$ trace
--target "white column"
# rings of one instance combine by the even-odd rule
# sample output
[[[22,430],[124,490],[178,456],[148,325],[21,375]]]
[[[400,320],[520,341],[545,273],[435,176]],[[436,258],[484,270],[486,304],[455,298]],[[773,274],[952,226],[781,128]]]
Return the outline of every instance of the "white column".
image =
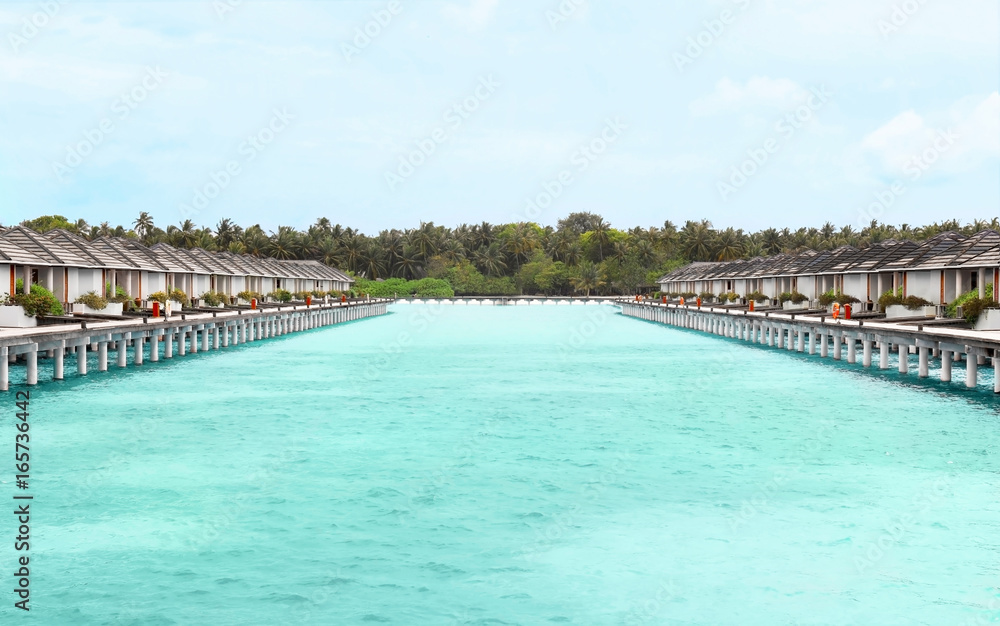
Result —
[[[927,378],[929,375],[929,349],[921,345],[918,349],[918,376],[921,378]]]
[[[898,358],[899,358],[898,371],[904,374],[908,372],[908,356],[909,346],[901,344],[897,346]]]
[[[856,348],[857,342],[856,338],[852,337],[848,337],[847,340],[847,362],[851,364],[856,364]]]
[[[994,371],[994,393],[1000,393],[1000,356],[994,356],[992,359],[992,363]],[[997,289],[996,284],[993,289]]]
[[[817,333],[815,329],[812,329],[810,333],[809,342],[809,355],[815,355],[816,353]]]
[[[159,362],[159,351],[160,335],[153,334],[150,338],[151,341],[150,346],[150,354],[151,362]]]
[[[54,380],[64,380],[64,365],[65,341],[61,341],[59,346],[56,347],[54,351],[54,374],[53,376]]]
[[[209,330],[207,326],[202,330],[201,337],[202,341],[201,350],[207,352],[210,347],[210,343]]]
[[[978,360],[974,357],[977,356],[968,352],[966,354],[966,388],[974,388],[977,386],[978,378]]]
[[[842,337],[835,335],[832,336],[834,351],[833,356],[834,360],[841,360],[842,352]]]
[[[213,337],[212,342],[213,340],[213,349],[218,350],[220,346],[220,340],[219,323],[216,323],[213,328],[213,334],[212,332]]]
[[[872,344],[873,342],[869,339],[863,339],[863,367],[870,368],[872,363]]]
[[[196,327],[192,327],[190,331],[190,352],[195,355],[199,349],[198,342],[199,332]]]
[[[8,361],[9,355],[9,348],[3,345],[0,349],[0,391],[9,391],[9,365]]]
[[[127,363],[127,339],[125,335],[117,342],[117,365],[120,367],[126,367]]]
[[[230,328],[227,326],[223,326],[221,330],[221,338],[223,347],[229,347],[230,339]]]
[[[940,380],[943,382],[951,382],[952,354],[949,350],[941,349],[941,367]]]
[[[102,372],[107,371],[108,367],[108,342],[102,339],[98,345],[98,369]]]
[[[29,351],[25,353],[27,368],[27,385],[36,385],[38,377],[37,374],[37,344],[35,344],[30,347]]]
[[[139,337],[133,338],[134,348],[134,365],[142,365],[144,356],[143,351],[144,351],[145,337]]]
[[[804,327],[800,327],[798,334],[798,338],[797,351],[801,353],[805,351],[805,338],[806,330]]]
[[[820,346],[820,356],[823,358],[827,358],[829,353],[829,342],[825,331],[821,330],[819,334]]]
[[[172,329],[167,330],[164,336],[164,356],[167,360],[173,357],[174,339],[174,333]]]
[[[186,343],[187,332],[182,331],[177,334],[177,351],[179,356],[185,356],[187,348]]]
[[[883,340],[879,342],[880,356],[879,368],[884,370],[889,368],[889,345],[887,341]]]

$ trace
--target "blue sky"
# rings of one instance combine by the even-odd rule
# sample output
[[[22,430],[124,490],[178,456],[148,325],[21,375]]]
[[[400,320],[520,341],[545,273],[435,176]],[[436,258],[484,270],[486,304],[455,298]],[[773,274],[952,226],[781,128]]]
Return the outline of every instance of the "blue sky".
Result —
[[[1000,19],[996,0],[948,3],[931,0],[761,0],[597,2],[593,0],[319,1],[84,2],[55,1],[0,3],[0,222],[7,224],[52,212],[93,222],[131,223],[139,211],[148,211],[162,227],[189,217],[202,226],[229,217],[244,225],[305,227],[320,216],[370,232],[428,221],[449,225],[529,219],[548,225],[573,210],[598,211],[618,227],[708,218],[718,227],[817,226],[828,220],[859,227],[874,218],[896,224],[993,217],[1000,213]]]

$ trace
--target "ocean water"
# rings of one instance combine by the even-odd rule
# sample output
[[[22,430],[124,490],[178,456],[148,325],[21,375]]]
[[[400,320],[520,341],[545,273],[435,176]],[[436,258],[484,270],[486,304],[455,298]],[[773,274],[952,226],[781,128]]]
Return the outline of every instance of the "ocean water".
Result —
[[[1000,621],[1000,470],[998,405],[985,385],[977,391],[847,365],[625,318],[612,307],[448,307],[396,305],[387,316],[204,354],[40,386],[32,389],[32,618],[34,624],[471,624],[985,624]],[[0,517],[4,589],[14,589],[13,515]],[[13,395],[6,395],[2,436],[13,443]],[[0,623],[15,623],[14,594],[7,590],[0,606]],[[9,498],[14,470],[0,474]]]

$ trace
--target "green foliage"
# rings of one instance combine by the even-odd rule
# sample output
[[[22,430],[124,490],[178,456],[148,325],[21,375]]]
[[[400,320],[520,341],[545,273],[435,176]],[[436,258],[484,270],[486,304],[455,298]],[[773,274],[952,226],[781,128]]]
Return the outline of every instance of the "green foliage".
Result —
[[[981,299],[978,296],[978,289],[971,290],[963,294],[947,306],[946,311],[947,317],[953,318],[957,317],[957,307],[961,306],[964,318],[971,324],[976,323],[983,310],[994,308],[1000,308],[1000,304],[993,301],[993,284],[987,284],[984,293],[985,298]]]
[[[303,291],[298,291],[293,294],[295,300],[304,301],[309,297],[314,296],[312,291],[301,290]]]
[[[681,292],[677,294],[677,296],[682,298],[689,299],[697,297],[697,294],[694,292],[689,292]]]
[[[801,293],[793,290],[792,292],[785,292],[779,295],[779,302],[782,304],[790,300],[793,304],[799,304],[808,301],[808,297]]]
[[[277,289],[270,293],[269,297],[278,302],[285,303],[292,301],[293,294],[287,290],[281,289]]]
[[[770,299],[766,295],[760,292],[761,291],[756,291],[749,293],[746,297],[748,301],[753,301],[757,303],[762,303]]]
[[[71,231],[76,231],[76,225],[68,221],[64,216],[58,215],[50,215],[46,216],[41,216],[32,220],[21,221],[21,225],[40,233],[55,229],[63,229]]]
[[[383,281],[374,281],[358,278],[354,291],[374,297],[379,298],[406,297],[412,296],[423,298],[451,298],[455,296],[455,292],[447,281],[439,278],[425,278],[418,280],[406,280],[399,278],[394,278]]]
[[[229,297],[223,293],[211,291],[209,291],[202,294],[199,298],[202,304],[209,307],[216,307],[229,302]]]
[[[108,304],[108,300],[98,294],[94,290],[78,297],[73,303],[82,304],[94,310],[102,310],[106,308]]]
[[[900,287],[895,292],[888,290],[879,297],[878,302],[880,309],[884,312],[889,306],[896,305],[901,305],[911,310],[916,310],[924,306],[932,305],[931,302],[919,297],[911,295],[904,298],[902,294],[902,288]]]
[[[263,300],[263,296],[258,292],[247,290],[245,290],[238,293],[237,296],[240,299],[249,302],[253,299],[257,299],[259,302]]]
[[[15,286],[15,294],[5,296],[4,303],[10,305],[21,306],[27,315],[33,317],[55,316],[64,315],[64,310],[61,304],[50,291],[38,284],[32,284],[28,294],[23,293],[23,279],[17,279]]]
[[[841,305],[860,303],[859,299],[853,296],[841,293],[838,293],[836,297],[835,296],[835,301]]]
[[[699,294],[698,293],[698,297],[705,301],[711,300],[715,298],[715,294],[711,292],[706,291]]]
[[[186,293],[180,289],[176,289],[168,287],[169,293],[169,299],[181,303],[185,307],[190,307],[191,305],[190,300]]]
[[[825,307],[830,305],[834,303],[837,299],[837,295],[833,289],[831,289],[824,293],[819,296],[819,301],[821,305]]]

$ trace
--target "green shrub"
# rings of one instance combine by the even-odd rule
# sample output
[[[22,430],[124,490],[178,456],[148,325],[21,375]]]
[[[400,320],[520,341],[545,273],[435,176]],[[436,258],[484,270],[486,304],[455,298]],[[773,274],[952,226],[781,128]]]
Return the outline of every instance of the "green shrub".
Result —
[[[98,294],[94,290],[78,297],[73,303],[82,304],[94,310],[102,310],[106,308],[108,304],[108,300]]]
[[[212,307],[217,307],[223,304],[228,303],[229,299],[225,294],[219,292],[209,291],[201,295],[200,298],[202,304]]]
[[[727,292],[720,295],[720,301],[724,301],[733,302],[737,301],[740,297],[740,295],[734,292]]]
[[[762,303],[768,300],[768,296],[760,292],[755,290],[754,292],[747,294],[746,298],[749,302],[751,300],[757,303]]]
[[[892,290],[888,290],[879,296],[878,303],[881,311],[885,311],[889,306],[896,305],[902,305],[903,303],[902,288],[898,288],[895,292]]]
[[[282,289],[277,289],[268,295],[270,297],[278,302],[285,303],[292,301],[292,293],[286,290]]]
[[[911,310],[916,310],[922,307],[932,305],[933,303],[921,297],[910,295],[903,299],[901,303],[902,305]]]
[[[837,295],[832,289],[824,293],[819,296],[819,301],[822,306],[828,306],[832,304],[836,301]]]
[[[679,297],[687,299],[695,298],[698,295],[694,292],[682,292],[678,294]]]
[[[808,301],[808,297],[801,293],[794,290],[791,294],[791,302],[795,304],[800,304]]]
[[[714,299],[716,297],[714,293],[706,291],[699,293],[698,297],[702,299],[703,301],[710,300]]]
[[[61,304],[50,291],[38,284],[32,284],[28,294],[23,293],[23,279],[17,279],[15,286],[16,294],[8,295],[4,298],[5,303],[9,305],[21,306],[28,316],[37,317],[64,315],[64,310]]]
[[[792,293],[790,292],[784,292],[779,295],[779,303],[783,304],[787,301],[790,301],[792,298]]]
[[[993,301],[993,284],[987,284],[984,293],[985,297],[981,300],[978,296],[978,289],[971,290],[963,294],[947,306],[946,311],[947,316],[953,318],[957,317],[957,307],[961,305],[964,319],[971,324],[976,323],[983,310],[994,308],[1000,308],[1000,304]]]
[[[841,293],[838,293],[834,301],[842,305],[860,303],[860,300],[856,297]]]
[[[238,293],[237,296],[238,298],[248,302],[256,298],[259,302],[263,299],[261,295],[257,292],[248,290],[245,290]]]

